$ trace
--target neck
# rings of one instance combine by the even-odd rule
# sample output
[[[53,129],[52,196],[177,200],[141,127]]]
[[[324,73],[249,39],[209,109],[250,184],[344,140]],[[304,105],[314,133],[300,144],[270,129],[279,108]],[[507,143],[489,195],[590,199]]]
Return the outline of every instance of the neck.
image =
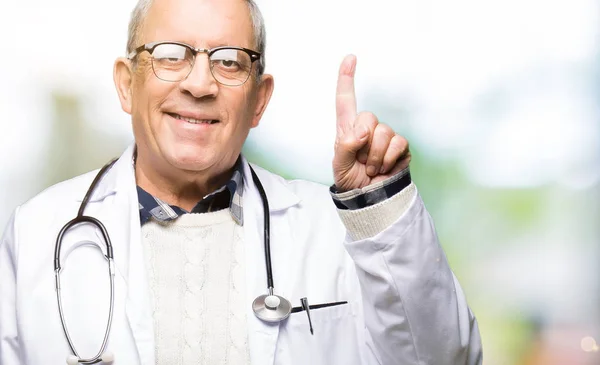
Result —
[[[157,168],[157,164],[150,163],[146,159],[137,157],[135,167],[136,184],[153,196],[169,204],[183,208],[187,211],[191,211],[195,205],[207,195],[225,185],[232,175],[235,162],[227,168],[221,171],[207,171],[193,172],[177,169],[171,165],[170,168]]]

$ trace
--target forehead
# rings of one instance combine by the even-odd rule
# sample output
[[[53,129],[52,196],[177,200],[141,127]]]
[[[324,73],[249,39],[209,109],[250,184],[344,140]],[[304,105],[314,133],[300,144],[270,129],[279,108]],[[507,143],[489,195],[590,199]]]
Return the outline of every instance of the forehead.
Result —
[[[143,25],[141,37],[142,44],[157,41],[164,41],[168,40],[185,42],[196,47],[209,48],[224,45],[240,46],[250,48],[254,47],[253,28],[249,8],[244,0],[154,0]]]

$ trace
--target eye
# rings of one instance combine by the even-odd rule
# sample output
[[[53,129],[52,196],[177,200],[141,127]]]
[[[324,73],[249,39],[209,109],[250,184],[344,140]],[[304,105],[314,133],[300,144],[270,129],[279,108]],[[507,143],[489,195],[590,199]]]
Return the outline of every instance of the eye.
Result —
[[[153,58],[161,62],[170,63],[177,63],[185,60],[188,50],[184,47],[179,45],[171,44],[163,44],[156,46],[152,54]]]
[[[153,55],[154,59],[167,62],[176,62],[184,60],[184,58],[179,56],[180,55],[168,54],[155,54]]]
[[[223,48],[225,49],[220,49],[214,52],[210,57],[213,70],[226,74],[237,74],[240,72],[246,72],[250,63],[249,56],[244,52],[237,49],[229,48]]]
[[[230,69],[235,69],[240,67],[240,66],[236,61],[230,60],[218,60],[217,62],[221,65],[219,66]]]
[[[159,63],[160,64],[177,64],[182,62],[182,60],[178,58],[173,57],[171,58],[167,57],[161,58],[154,57],[155,62]]]

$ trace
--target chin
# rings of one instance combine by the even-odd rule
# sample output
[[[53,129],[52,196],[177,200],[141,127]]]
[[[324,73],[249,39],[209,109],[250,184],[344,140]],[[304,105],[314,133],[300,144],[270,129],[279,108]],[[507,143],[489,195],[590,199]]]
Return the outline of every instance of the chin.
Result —
[[[204,156],[195,154],[193,155],[183,155],[173,156],[170,160],[171,165],[177,168],[182,170],[193,171],[199,171],[207,169],[211,164],[212,166],[212,161]]]
[[[161,149],[163,153],[172,159],[177,160],[192,160],[205,155],[208,150],[210,150],[209,143],[200,143],[192,141],[179,139],[174,139],[162,144]]]
[[[215,169],[225,168],[229,168],[228,164],[229,156],[228,151],[218,150],[214,146],[204,145],[200,145],[192,143],[179,142],[170,144],[168,148],[163,150],[165,160],[172,166],[178,169],[188,171],[195,171],[197,172],[210,170],[214,173],[218,173]],[[231,163],[235,163],[235,157]]]

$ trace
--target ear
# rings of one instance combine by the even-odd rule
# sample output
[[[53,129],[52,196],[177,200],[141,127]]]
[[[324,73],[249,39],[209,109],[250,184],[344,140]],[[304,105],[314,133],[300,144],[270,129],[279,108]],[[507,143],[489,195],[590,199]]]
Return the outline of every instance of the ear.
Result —
[[[274,81],[273,76],[268,74],[264,74],[261,79],[258,85],[257,100],[254,112],[251,128],[258,126],[260,120],[270,100],[274,87]]]
[[[126,113],[131,114],[132,108],[132,65],[130,60],[121,56],[114,62],[113,77],[114,81],[122,108]]]

